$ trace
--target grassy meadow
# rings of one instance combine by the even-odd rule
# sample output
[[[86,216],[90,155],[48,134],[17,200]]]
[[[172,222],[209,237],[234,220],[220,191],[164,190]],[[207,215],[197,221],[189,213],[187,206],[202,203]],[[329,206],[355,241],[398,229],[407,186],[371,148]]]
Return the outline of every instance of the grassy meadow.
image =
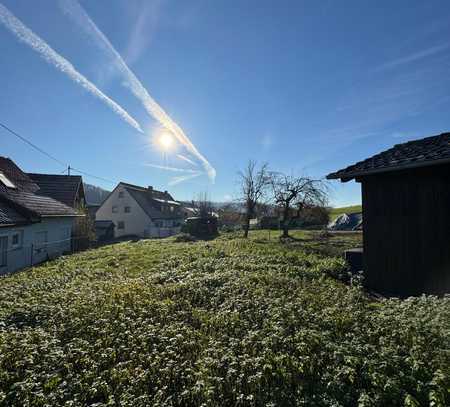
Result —
[[[337,255],[344,247],[352,247],[360,241],[359,233],[338,234],[325,238],[313,232],[294,232],[295,241],[280,244],[274,231],[253,231],[247,241],[234,234],[225,234],[209,242],[177,242],[174,238],[121,243],[60,258],[39,267],[0,279],[0,406],[395,406],[450,405],[449,366],[450,298],[423,297],[419,298],[375,300],[366,295],[357,281],[345,285],[334,277],[345,274],[345,263]]]

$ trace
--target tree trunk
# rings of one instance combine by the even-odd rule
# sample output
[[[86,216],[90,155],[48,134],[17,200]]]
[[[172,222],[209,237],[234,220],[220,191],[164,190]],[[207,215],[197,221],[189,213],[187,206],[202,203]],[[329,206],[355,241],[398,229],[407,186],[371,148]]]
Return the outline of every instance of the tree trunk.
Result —
[[[245,219],[244,228],[244,238],[248,238],[249,229],[250,225],[250,219],[249,215],[246,215]]]
[[[288,238],[289,236],[289,207],[285,207],[283,213],[282,225],[283,231],[282,238]]]

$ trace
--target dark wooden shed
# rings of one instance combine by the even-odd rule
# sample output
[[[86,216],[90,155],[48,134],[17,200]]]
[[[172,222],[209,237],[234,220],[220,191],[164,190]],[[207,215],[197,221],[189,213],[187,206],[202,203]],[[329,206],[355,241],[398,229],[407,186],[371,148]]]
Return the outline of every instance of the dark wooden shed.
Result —
[[[354,179],[362,185],[363,227],[363,237],[364,245],[363,256],[364,272],[367,286],[381,293],[403,297],[425,293],[434,294],[450,293],[450,132],[439,135],[396,145],[390,149],[344,169],[328,175],[327,179],[339,179],[344,182]]]

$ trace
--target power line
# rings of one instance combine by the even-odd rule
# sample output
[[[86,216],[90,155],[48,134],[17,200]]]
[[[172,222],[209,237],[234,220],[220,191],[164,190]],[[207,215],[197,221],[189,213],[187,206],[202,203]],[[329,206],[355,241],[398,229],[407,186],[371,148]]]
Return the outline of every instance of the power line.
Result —
[[[49,158],[53,160],[63,166],[67,167],[67,164],[61,161],[45,151],[28,140],[11,129],[5,125],[0,122],[0,126],[2,127],[9,132],[17,137],[21,140]]]
[[[70,165],[70,170],[72,170],[86,176],[100,180],[110,183],[116,184],[117,182],[101,177],[94,175],[91,174],[77,169],[71,166]]]
[[[82,171],[72,167],[48,153],[24,137],[19,134],[0,122],[0,126],[12,134],[17,137],[22,141],[29,145],[42,154],[53,160],[66,168],[62,173],[68,172],[70,175],[70,170],[77,172],[86,176],[93,178],[110,183],[116,184],[117,182],[101,177]]]

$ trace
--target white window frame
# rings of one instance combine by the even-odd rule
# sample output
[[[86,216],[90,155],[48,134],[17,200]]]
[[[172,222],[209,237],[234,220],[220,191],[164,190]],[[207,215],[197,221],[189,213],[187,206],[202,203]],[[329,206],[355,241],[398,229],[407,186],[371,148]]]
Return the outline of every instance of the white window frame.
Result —
[[[131,213],[131,207],[129,206],[125,206],[124,209],[124,213]]]
[[[124,198],[124,191],[119,191],[118,194],[118,198]]]
[[[113,205],[112,208],[112,213],[118,213],[118,206],[117,205]]]
[[[123,221],[118,221],[118,225],[117,226],[118,230],[124,230],[125,228],[125,222]],[[121,225],[122,223],[122,227],[120,227]]]

